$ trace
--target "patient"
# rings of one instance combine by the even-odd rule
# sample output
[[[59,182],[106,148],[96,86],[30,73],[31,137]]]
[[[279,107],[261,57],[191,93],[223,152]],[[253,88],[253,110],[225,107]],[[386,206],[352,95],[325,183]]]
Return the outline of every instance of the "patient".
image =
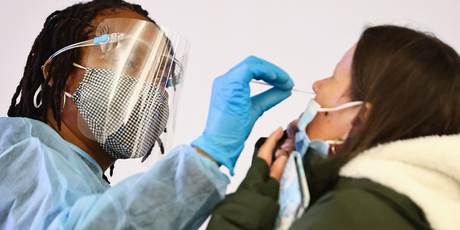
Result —
[[[279,184],[279,175],[274,173],[285,160],[285,154],[289,153],[295,140],[296,150],[302,153],[302,148],[307,148],[303,158],[311,199],[309,206],[301,218],[294,222],[290,229],[454,229],[460,227],[460,220],[456,214],[460,209],[460,175],[457,170],[460,165],[460,57],[453,49],[434,36],[402,27],[387,25],[366,28],[357,44],[348,51],[338,65],[332,77],[316,82],[313,87],[317,95],[309,105],[311,121],[304,116],[290,124],[284,135],[289,141],[281,145],[277,152],[278,157],[270,170],[272,150],[283,135],[281,130],[276,131],[257,149],[259,158],[255,158],[248,174],[236,193],[230,195],[217,207],[207,229],[272,229],[279,208],[277,204]],[[334,108],[351,102],[357,102],[342,110],[322,109]],[[324,146],[331,147],[324,152]]]

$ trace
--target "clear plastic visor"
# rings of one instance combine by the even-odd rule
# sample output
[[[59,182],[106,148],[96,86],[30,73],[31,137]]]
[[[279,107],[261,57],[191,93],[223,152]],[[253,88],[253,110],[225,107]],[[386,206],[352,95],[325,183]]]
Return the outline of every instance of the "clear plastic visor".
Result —
[[[186,62],[186,57],[188,49],[188,42],[180,35],[164,27],[158,26],[148,21],[133,19],[124,19],[108,19],[101,22],[96,31],[97,39],[94,40],[100,45],[91,46],[88,55],[87,67],[94,68],[101,68],[113,70],[119,73],[125,74],[146,82],[152,82],[157,83],[166,88],[175,86],[181,83]]]
[[[103,137],[95,137],[94,133],[81,111],[77,120],[80,130],[88,137],[103,142],[112,138],[114,134],[128,136],[134,140],[133,145],[129,147],[132,154],[129,158],[145,157],[140,152],[145,151],[146,145],[151,145],[151,136],[148,132],[149,127],[158,125],[157,129],[161,128],[161,134],[154,143],[146,161],[146,165],[151,165],[163,156],[162,152],[166,153],[171,149],[176,127],[176,117],[180,101],[181,93],[184,82],[184,75],[189,47],[189,43],[185,38],[171,30],[154,24],[148,21],[134,19],[116,18],[102,21],[96,31],[96,38],[89,41],[81,42],[78,46],[86,46],[86,63],[82,63],[86,69],[109,70],[111,80],[106,82],[101,93],[106,105],[102,106],[105,114],[102,127]],[[165,107],[169,109],[166,127],[156,124],[159,114],[164,114]],[[159,105],[166,103],[167,100],[167,106]]]

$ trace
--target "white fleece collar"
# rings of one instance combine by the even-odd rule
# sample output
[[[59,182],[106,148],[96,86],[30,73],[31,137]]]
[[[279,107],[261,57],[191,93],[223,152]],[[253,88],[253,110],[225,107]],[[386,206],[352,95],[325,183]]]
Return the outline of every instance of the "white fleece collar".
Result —
[[[460,229],[460,135],[451,135],[447,136],[431,136],[401,141],[397,141],[377,146],[363,152],[343,166],[339,174],[344,177],[359,178],[367,178],[375,182],[379,183],[407,196],[423,210],[430,225],[435,229],[443,230]]]

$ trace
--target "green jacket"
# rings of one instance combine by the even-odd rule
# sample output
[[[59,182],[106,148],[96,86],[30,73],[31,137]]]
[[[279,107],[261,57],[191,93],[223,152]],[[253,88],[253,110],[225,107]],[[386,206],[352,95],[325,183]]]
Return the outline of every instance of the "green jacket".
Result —
[[[311,197],[310,205],[301,218],[294,222],[290,229],[294,230],[321,229],[427,229],[431,229],[422,210],[406,196],[396,192],[391,189],[373,182],[367,179],[354,179],[341,177],[337,180],[333,180],[330,174],[330,165],[310,151],[304,157],[305,170]],[[246,177],[236,192],[227,196],[221,204],[216,208],[210,221],[207,229],[272,229],[279,209],[277,202],[277,196],[279,189],[279,183],[273,179],[269,177],[269,167],[264,161],[257,157],[253,159],[253,164]],[[256,145],[255,153],[266,139],[260,139]]]
[[[274,179],[269,177],[269,168],[266,162],[259,158],[255,158],[251,167],[246,177],[241,184],[236,192],[227,196],[217,207],[214,211],[211,219],[208,225],[207,229],[220,229],[224,230],[229,229],[271,229],[278,213],[279,207],[277,200],[279,189],[279,183]]]

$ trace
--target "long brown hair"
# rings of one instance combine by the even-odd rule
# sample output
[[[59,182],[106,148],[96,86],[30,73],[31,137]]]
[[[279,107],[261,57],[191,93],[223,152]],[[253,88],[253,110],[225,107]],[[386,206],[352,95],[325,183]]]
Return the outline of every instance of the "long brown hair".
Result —
[[[452,48],[432,35],[402,27],[387,25],[372,27],[365,29],[358,43],[353,57],[351,94],[353,100],[362,100],[373,105],[365,120],[362,119],[364,110],[362,109],[357,117],[341,155],[341,166],[363,151],[377,145],[394,141],[431,135],[444,135],[460,133],[460,57]]]

